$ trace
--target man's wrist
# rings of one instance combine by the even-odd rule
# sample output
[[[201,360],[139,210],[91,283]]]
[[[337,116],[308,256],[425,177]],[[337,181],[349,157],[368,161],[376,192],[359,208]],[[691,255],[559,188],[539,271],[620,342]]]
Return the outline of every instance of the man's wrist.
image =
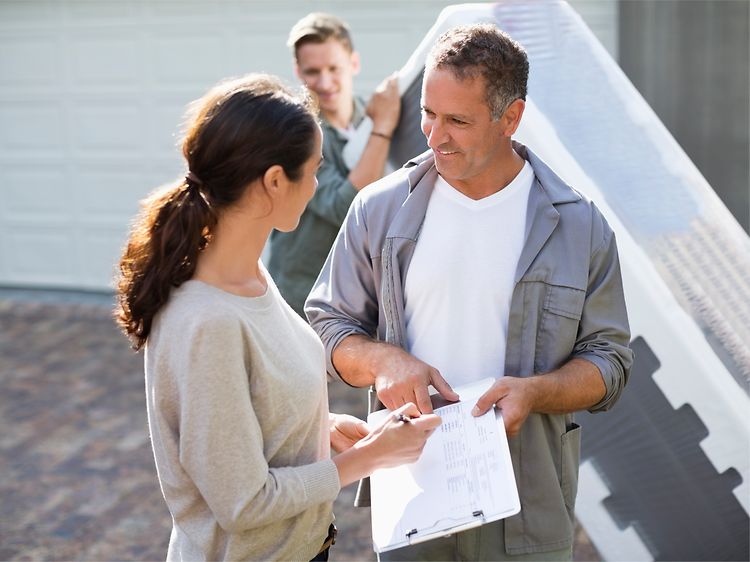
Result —
[[[535,412],[540,411],[542,399],[546,391],[546,386],[549,381],[539,374],[538,374],[520,379],[526,383],[526,394],[528,403],[530,408],[530,412]]]
[[[375,373],[379,370],[375,367],[380,363],[379,354],[382,343],[362,334],[349,334],[336,346],[332,353],[331,359],[333,366],[345,382],[351,386],[361,388],[375,385]]]

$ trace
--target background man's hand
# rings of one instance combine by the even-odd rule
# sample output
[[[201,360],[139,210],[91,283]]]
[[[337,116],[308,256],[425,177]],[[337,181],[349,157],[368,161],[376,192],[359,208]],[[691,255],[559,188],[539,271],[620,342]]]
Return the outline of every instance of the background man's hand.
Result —
[[[436,369],[421,361],[405,351],[394,346],[389,346],[387,355],[378,366],[378,372],[375,376],[375,387],[379,399],[389,410],[394,410],[403,405],[410,402],[414,403],[422,413],[433,413],[428,387],[430,383],[446,400],[457,401],[459,397]]]
[[[535,392],[530,378],[523,378],[507,376],[497,379],[490,389],[480,397],[472,411],[473,416],[483,415],[494,405],[501,410],[507,435],[511,437],[517,434],[531,411],[535,400]]]
[[[366,114],[373,120],[373,131],[390,136],[397,126],[400,114],[400,97],[398,89],[398,82],[396,74],[394,73],[379,84],[369,101],[366,108]]]

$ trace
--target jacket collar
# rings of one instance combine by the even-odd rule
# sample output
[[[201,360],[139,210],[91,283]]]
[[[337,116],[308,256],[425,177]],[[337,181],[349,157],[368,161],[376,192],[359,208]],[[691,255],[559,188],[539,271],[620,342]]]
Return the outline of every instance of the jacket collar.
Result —
[[[512,141],[514,150],[523,158],[529,162],[541,187],[546,193],[549,200],[553,204],[559,204],[573,202],[580,200],[581,196],[567,184],[542,160],[526,146],[516,141]],[[409,191],[413,191],[429,169],[434,166],[433,150],[429,149],[423,153],[409,160],[403,167],[411,169],[408,175]]]
[[[526,220],[525,242],[517,266],[514,279],[517,284],[523,277],[558,225],[561,216],[556,206],[581,200],[581,196],[560,178],[540,159],[533,152],[523,145],[513,141],[514,150],[531,164],[535,177],[529,197]]]
[[[579,201],[582,197],[578,193],[567,184],[536,155],[526,146],[516,141],[512,141],[513,148],[519,155],[529,162],[540,185],[553,205]]]
[[[431,150],[428,151],[406,163],[404,167],[409,169],[407,178],[409,193],[401,208],[396,214],[388,230],[388,238],[404,238],[416,240],[424,219],[429,201],[438,175]]]
[[[529,198],[527,213],[525,243],[517,268],[516,281],[521,278],[556,227],[559,221],[559,213],[554,206],[581,200],[581,196],[553,172],[545,163],[523,144],[513,141],[513,147],[516,152],[531,164],[535,178]],[[437,176],[432,149],[428,150],[405,163],[409,194],[395,217],[388,231],[388,238],[403,238],[416,240],[420,231]]]

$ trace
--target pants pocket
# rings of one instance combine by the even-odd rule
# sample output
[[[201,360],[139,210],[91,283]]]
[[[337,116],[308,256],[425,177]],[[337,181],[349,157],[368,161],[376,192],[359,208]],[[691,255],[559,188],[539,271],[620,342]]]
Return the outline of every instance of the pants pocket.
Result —
[[[571,516],[573,515],[578,484],[578,471],[580,460],[581,426],[573,422],[570,427],[561,437],[561,486],[565,504]]]

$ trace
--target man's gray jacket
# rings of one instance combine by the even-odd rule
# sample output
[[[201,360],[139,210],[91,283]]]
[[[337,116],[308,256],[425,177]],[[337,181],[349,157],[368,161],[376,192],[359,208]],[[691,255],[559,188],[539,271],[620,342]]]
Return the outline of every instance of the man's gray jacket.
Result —
[[[528,201],[525,243],[517,266],[508,325],[505,375],[525,377],[554,370],[573,358],[586,359],[598,367],[607,389],[604,398],[589,411],[606,411],[616,402],[626,383],[633,359],[615,236],[598,209],[566,184],[526,147],[514,142],[515,151],[530,162],[536,176]],[[334,349],[347,335],[362,334],[406,348],[404,316],[404,285],[408,268],[418,238],[437,174],[431,150],[357,194],[304,310],[326,347],[329,374],[339,376],[330,359]],[[509,555],[562,549],[572,545],[580,450],[580,429],[571,414],[559,415],[532,413],[509,445],[521,501],[521,513],[505,520],[505,545]],[[481,275],[482,263],[466,275]],[[379,406],[371,399],[371,408]]]

